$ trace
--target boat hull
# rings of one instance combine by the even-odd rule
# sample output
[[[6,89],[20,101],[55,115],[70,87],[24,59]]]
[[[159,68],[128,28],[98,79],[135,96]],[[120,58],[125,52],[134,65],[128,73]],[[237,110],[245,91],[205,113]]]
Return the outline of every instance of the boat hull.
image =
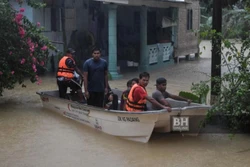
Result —
[[[115,136],[129,140],[136,141],[144,143],[147,143],[152,133],[159,115],[162,112],[142,113],[133,113],[122,111],[112,111],[101,108],[90,106],[72,101],[52,96],[53,92],[48,93],[44,92],[38,92],[42,101],[44,108],[54,111],[66,117],[91,127],[99,131]]]
[[[172,112],[160,114],[158,119],[156,123],[154,131],[162,133],[175,132],[181,132],[182,134],[193,135],[198,135],[200,131],[202,128],[202,124],[206,116],[208,111],[211,107],[212,106],[194,103],[191,103],[189,106],[188,103],[183,101],[179,101],[167,98],[166,100],[171,104],[172,108]],[[188,130],[175,130],[173,127],[173,119],[176,118],[180,118],[183,117],[188,118],[189,122],[189,126]]]
[[[106,110],[102,108],[91,106],[74,101],[73,98],[70,100],[59,98],[58,91],[47,91],[43,92],[36,92],[39,94],[43,104],[44,108],[54,111],[66,117],[91,127],[99,131],[115,136],[125,139],[145,143],[147,143],[149,140],[153,131],[158,132],[165,133],[177,131],[173,129],[173,118],[187,117],[189,118],[190,130],[186,131],[179,130],[183,134],[191,134],[197,135],[201,129],[200,124],[204,119],[210,106],[193,103],[189,105],[185,102],[167,99],[173,108],[172,107],[172,112],[168,112],[165,110],[156,110],[141,112],[131,112],[115,110]]]

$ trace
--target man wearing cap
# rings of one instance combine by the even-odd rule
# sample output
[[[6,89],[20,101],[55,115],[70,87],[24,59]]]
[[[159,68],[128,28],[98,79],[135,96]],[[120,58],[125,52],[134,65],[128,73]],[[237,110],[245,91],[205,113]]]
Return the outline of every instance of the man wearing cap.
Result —
[[[187,101],[189,105],[191,102],[191,100],[175,95],[173,95],[167,92],[166,89],[167,81],[166,79],[161,77],[156,80],[156,89],[157,89],[156,91],[152,93],[152,97],[158,102],[165,106],[167,106],[171,107],[171,105],[167,102],[166,98],[171,98],[175,100],[186,101]],[[157,106],[153,104],[152,107],[153,110],[157,110],[162,109]]]
[[[81,86],[76,82],[78,81],[74,80],[75,75],[74,72],[78,73],[83,79],[83,75],[76,65],[73,55],[76,52],[71,48],[70,47],[67,51],[65,56],[63,56],[59,62],[58,66],[57,77],[57,83],[59,90],[59,96],[62,98],[66,98],[67,89],[69,86],[72,90],[76,90],[80,100],[80,102],[84,102],[84,99]]]
[[[165,106],[156,101],[155,99],[147,95],[146,87],[148,84],[150,76],[149,73],[145,72],[144,72],[139,75],[139,82],[138,84],[134,84],[129,93],[128,96],[125,107],[125,110],[131,112],[137,112],[146,111],[147,109],[146,102],[148,101],[161,109],[165,109],[169,111],[171,111],[171,108],[167,106]]]

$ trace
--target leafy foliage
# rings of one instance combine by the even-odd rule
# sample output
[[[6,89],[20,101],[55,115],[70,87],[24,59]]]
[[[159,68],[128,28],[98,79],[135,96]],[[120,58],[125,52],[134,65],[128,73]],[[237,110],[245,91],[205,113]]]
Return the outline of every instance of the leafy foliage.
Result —
[[[244,128],[249,127],[250,123],[250,78],[250,55],[249,51],[250,45],[250,41],[249,34],[247,39],[242,39],[240,42],[236,41],[231,41],[222,37],[222,35],[214,32],[210,32],[210,36],[219,36],[222,40],[222,50],[221,54],[222,58],[222,63],[221,68],[225,71],[220,78],[218,77],[212,78],[212,80],[216,80],[221,83],[221,88],[219,94],[219,98],[209,113],[208,118],[215,114],[219,114],[226,119],[228,127],[233,131]],[[240,47],[235,44],[241,43]]]
[[[199,103],[206,104],[207,99],[207,95],[208,95],[210,89],[208,85],[209,81],[200,81],[200,83],[192,83],[191,89],[192,93],[191,92],[187,92],[183,91],[179,92],[179,96],[190,99],[191,100],[196,103]]]
[[[194,95],[194,94],[189,92],[181,91],[180,93],[179,91],[179,96],[192,100],[192,102],[196,103],[200,103],[200,100],[198,96]]]
[[[208,81],[200,81],[200,83],[192,83],[191,91],[196,95],[199,97],[199,103],[201,103],[206,104],[207,94],[208,96],[209,90],[210,90],[208,85]]]
[[[250,19],[249,9],[250,1],[248,0],[243,1],[241,0],[233,0],[229,1],[223,1],[223,7],[224,7],[222,15],[222,33],[225,37],[230,38],[246,38],[247,36],[246,32],[248,31],[248,28],[250,25],[249,17]],[[200,32],[205,32],[211,29],[212,27],[212,7],[213,0],[201,0],[201,21]],[[203,39],[210,39],[209,36],[205,36],[207,37],[203,37]]]
[[[16,83],[22,84],[26,77],[30,78],[31,82],[37,82],[38,84],[42,83],[37,74],[37,70],[40,69],[42,70],[47,62],[49,52],[48,49],[55,49],[50,42],[46,37],[41,34],[43,29],[39,27],[41,23],[34,24],[29,21],[23,14],[25,8],[20,8],[20,11],[14,10],[7,0],[0,0],[0,44],[1,42],[0,51],[0,97],[4,89],[13,89]],[[17,1],[21,4],[23,1]]]

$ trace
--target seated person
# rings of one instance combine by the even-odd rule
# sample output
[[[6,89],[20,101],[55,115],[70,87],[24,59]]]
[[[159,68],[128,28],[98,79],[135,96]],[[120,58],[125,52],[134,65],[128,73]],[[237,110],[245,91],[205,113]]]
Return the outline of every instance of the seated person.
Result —
[[[128,98],[126,102],[125,109],[126,111],[131,112],[138,112],[147,111],[147,101],[161,108],[166,110],[171,111],[171,108],[161,104],[147,94],[146,87],[148,84],[150,76],[150,74],[146,72],[144,72],[139,75],[139,82],[138,84],[134,84],[129,92]]]
[[[59,62],[58,66],[57,77],[57,83],[59,90],[59,94],[60,98],[67,98],[67,88],[69,87],[73,90],[77,90],[77,94],[78,94],[80,100],[79,101],[84,103],[85,101],[83,95],[81,86],[74,81],[74,71],[76,71],[82,78],[83,76],[83,75],[79,69],[77,67],[74,59],[73,56],[75,52],[73,49],[69,48],[67,51],[65,56],[63,56]]]
[[[104,107],[108,109],[108,110],[112,109],[113,110],[118,110],[118,96],[112,92],[112,91],[109,85],[108,86],[108,92],[109,93],[105,94],[104,101]],[[110,106],[109,103],[111,102],[112,102]]]
[[[139,83],[139,79],[138,78],[134,78],[130,81],[132,81],[131,89],[134,84],[138,84]]]
[[[130,90],[132,86],[132,80],[128,80],[130,81],[127,81],[127,89],[122,93],[121,98],[120,106],[120,110],[125,110],[125,104]]]
[[[171,98],[175,100],[186,101],[187,101],[189,105],[191,102],[191,100],[175,95],[173,95],[167,92],[166,90],[167,80],[164,78],[158,78],[156,81],[156,89],[157,89],[156,91],[152,93],[152,96],[156,101],[165,106],[171,107],[171,106],[166,99],[167,98]],[[162,109],[157,106],[153,104],[152,103],[152,108],[153,110],[157,110]]]
[[[127,100],[128,96],[130,90],[134,84],[138,84],[139,83],[139,79],[137,78],[133,78],[133,79],[128,81],[127,84],[127,89],[122,93],[121,97],[120,110],[125,110],[125,104]]]

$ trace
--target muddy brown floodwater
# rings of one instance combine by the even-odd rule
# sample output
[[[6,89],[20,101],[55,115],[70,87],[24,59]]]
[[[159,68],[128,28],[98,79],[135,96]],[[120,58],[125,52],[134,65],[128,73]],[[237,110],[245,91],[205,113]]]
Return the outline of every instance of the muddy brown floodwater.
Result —
[[[138,167],[151,166],[178,167],[235,166],[246,167],[250,166],[250,136],[241,134],[230,140],[227,134],[203,134],[197,137],[168,134],[153,134],[149,142],[145,144],[128,141],[104,134],[74,121],[42,108],[41,102],[38,95],[36,95],[36,91],[41,90],[51,90],[57,88],[54,76],[44,76],[42,85],[31,84],[27,80],[25,89],[18,85],[14,90],[6,90],[3,97],[0,98],[0,167],[76,167],[84,166],[117,167],[134,166]],[[150,94],[155,89],[153,85],[155,80],[158,76],[165,76],[168,80],[168,92],[177,93],[182,90],[190,91],[191,82],[196,82],[206,79],[206,76],[199,72],[210,73],[211,58],[208,53],[203,55],[200,60],[190,61],[181,61],[179,65],[171,65],[163,70],[153,71],[151,74],[150,83],[147,88]],[[122,80],[114,81],[110,81],[111,86],[115,88],[125,89],[126,80],[137,75],[137,73],[132,74],[126,74]],[[210,46],[208,42],[204,40],[203,45]]]

